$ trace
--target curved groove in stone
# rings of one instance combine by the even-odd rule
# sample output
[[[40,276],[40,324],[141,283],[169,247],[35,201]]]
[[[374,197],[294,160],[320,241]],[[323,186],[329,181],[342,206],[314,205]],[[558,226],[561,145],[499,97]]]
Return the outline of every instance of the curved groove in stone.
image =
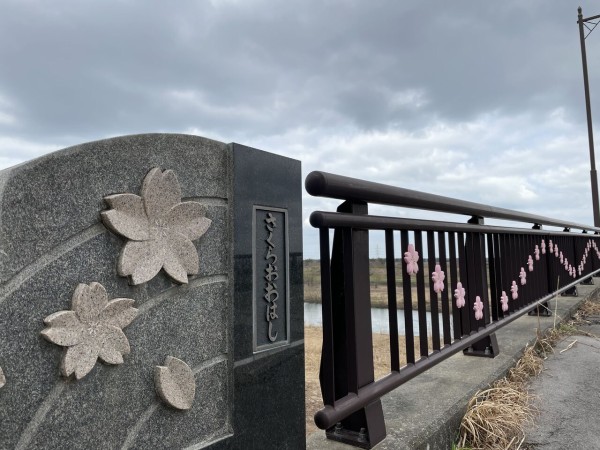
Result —
[[[151,405],[141,414],[139,419],[129,431],[123,444],[120,450],[127,450],[132,446],[144,425],[148,421],[159,405],[159,402],[156,398]],[[227,360],[227,355],[220,355],[203,362],[191,370],[195,375],[204,370],[222,362]],[[213,439],[214,433],[209,439]],[[228,425],[224,428],[229,428],[229,423]],[[201,444],[205,446],[205,441]],[[193,448],[203,448],[194,446]]]
[[[184,450],[199,450],[226,439],[233,436],[229,424],[227,424],[216,432],[211,434],[208,438],[202,441],[191,446],[185,448]],[[227,434],[221,434],[225,432]]]
[[[150,407],[146,409],[132,428],[128,432],[125,440],[120,450],[128,450],[134,442],[141,430],[143,426],[149,419],[156,410],[158,408],[159,404],[155,401]]]
[[[182,286],[174,286],[149,299],[144,303],[138,307],[138,319],[144,314],[160,304],[164,300],[172,296],[173,293],[182,291]],[[207,276],[198,278],[191,280],[185,289],[187,290],[206,285],[217,283],[225,283],[229,280],[227,275],[214,275],[212,276]]]
[[[182,198],[182,202],[192,201],[197,202],[204,206],[227,207],[229,202],[227,198],[217,197],[185,197],[187,198]]]
[[[0,288],[0,305],[4,302],[7,297],[17,289],[25,282],[47,266],[72,250],[99,235],[107,231],[103,224],[98,223],[89,227],[73,237],[55,247],[34,261],[23,268],[4,283]]]
[[[20,450],[27,449],[32,439],[48,413],[51,410],[58,399],[67,386],[67,383],[62,381],[58,381],[44,400],[22,433],[18,442],[14,450]]]

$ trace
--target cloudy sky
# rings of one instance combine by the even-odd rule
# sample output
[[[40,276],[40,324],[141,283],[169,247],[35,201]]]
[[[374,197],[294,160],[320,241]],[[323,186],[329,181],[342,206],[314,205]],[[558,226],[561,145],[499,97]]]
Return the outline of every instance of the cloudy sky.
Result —
[[[581,4],[585,17],[600,14],[598,2],[541,1],[385,0],[242,0],[184,1],[0,0],[0,169],[79,143],[127,134],[169,132],[196,134],[226,142],[237,142],[302,160],[304,175],[316,169],[583,223],[593,223],[589,175],[589,159],[576,6]],[[597,29],[587,40],[593,112],[600,118],[600,34]],[[336,202],[305,197],[305,257],[317,257],[316,235],[306,221],[311,210],[335,207]],[[414,211],[402,211],[397,214],[416,218]]]

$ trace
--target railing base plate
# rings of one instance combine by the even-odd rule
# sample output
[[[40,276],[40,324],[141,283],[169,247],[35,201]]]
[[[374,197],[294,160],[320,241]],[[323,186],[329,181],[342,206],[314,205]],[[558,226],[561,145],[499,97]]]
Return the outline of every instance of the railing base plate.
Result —
[[[499,348],[497,340],[495,333],[492,334],[483,338],[471,346],[463,350],[463,354],[467,356],[472,356],[493,358],[499,355]]]
[[[541,304],[536,308],[528,312],[529,317],[530,316],[538,316],[548,317],[552,316],[552,313],[548,304],[548,302],[545,302]]]
[[[352,446],[361,448],[366,449],[370,449],[374,446],[369,442],[367,433],[365,431],[361,432],[357,432],[343,428],[340,423],[336,426],[326,430],[326,437],[329,439],[347,444]]]
[[[573,287],[565,291],[560,295],[562,296],[571,296],[576,297],[578,296],[578,292],[576,287]]]

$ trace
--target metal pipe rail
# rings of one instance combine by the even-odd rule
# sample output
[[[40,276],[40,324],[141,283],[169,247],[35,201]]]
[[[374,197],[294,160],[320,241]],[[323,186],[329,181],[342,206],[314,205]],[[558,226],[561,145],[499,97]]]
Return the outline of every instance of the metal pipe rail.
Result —
[[[312,171],[305,180],[305,187],[308,193],[312,195],[345,200],[405,207],[486,218],[492,218],[572,229],[578,229],[600,233],[600,229],[593,226],[574,223],[492,206],[411,190],[319,171]]]
[[[320,382],[325,407],[315,415],[315,422],[330,438],[364,448],[370,448],[382,440],[386,434],[380,397],[461,350],[468,356],[495,357],[499,351],[495,331],[528,312],[538,309],[556,294],[576,291],[576,285],[600,272],[600,237],[596,228],[479,204],[313,171],[306,179],[306,189],[310,194],[345,199],[335,212],[313,211],[309,221],[320,233],[323,336]],[[385,264],[390,334],[390,374],[378,380],[374,379],[373,352],[370,307],[369,231],[385,233]],[[467,223],[395,218],[368,215],[368,202],[463,214],[475,217]],[[533,224],[533,229],[483,225],[483,217],[501,218]],[[401,349],[399,343],[399,312],[404,314],[405,346]],[[559,226],[566,231],[542,231],[541,225]],[[402,253],[398,259],[393,255],[398,242]],[[329,233],[332,228],[335,232],[332,247]],[[568,232],[574,228],[582,229],[583,233]],[[413,312],[418,322],[413,326]]]

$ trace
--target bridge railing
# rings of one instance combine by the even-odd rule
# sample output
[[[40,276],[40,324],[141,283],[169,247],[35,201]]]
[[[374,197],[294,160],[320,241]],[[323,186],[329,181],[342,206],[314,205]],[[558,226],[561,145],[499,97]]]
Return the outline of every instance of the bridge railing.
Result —
[[[536,309],[543,314],[549,309],[539,307],[558,294],[568,292],[575,295],[577,283],[591,282],[591,277],[600,271],[600,229],[516,211],[320,172],[311,172],[306,179],[306,189],[312,195],[343,200],[336,212],[313,211],[309,221],[320,233],[321,282],[323,333],[320,379],[324,408],[315,414],[315,422],[330,438],[364,448],[370,448],[382,440],[386,434],[380,397],[459,351],[472,356],[495,357],[499,351],[495,331],[526,313]],[[376,381],[374,375],[370,288],[369,230],[383,230],[385,237],[385,252],[389,321],[390,373]],[[368,215],[369,203],[412,208],[471,216],[467,223],[409,219]],[[484,218],[502,219],[524,223],[528,228],[505,227],[484,225]],[[404,312],[405,348],[399,348],[398,310]],[[413,325],[414,308],[418,319],[418,334]],[[561,227],[563,231],[544,230],[543,226]],[[402,251],[400,255],[395,254],[396,243]],[[330,243],[330,230],[334,230],[333,243]]]

